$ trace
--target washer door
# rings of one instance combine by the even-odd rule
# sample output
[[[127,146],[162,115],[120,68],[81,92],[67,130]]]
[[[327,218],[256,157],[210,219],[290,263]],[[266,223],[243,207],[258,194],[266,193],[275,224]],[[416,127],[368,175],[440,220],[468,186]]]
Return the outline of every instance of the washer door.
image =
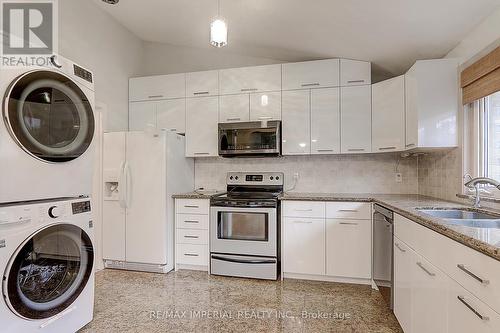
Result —
[[[85,94],[71,79],[59,73],[48,71],[32,71],[22,75],[13,82],[7,91],[4,101],[4,118],[13,137],[22,148],[33,156],[49,162],[63,162],[75,159],[84,153],[91,144],[94,132],[94,118],[92,108]]]
[[[77,226],[66,224],[58,224],[40,230],[23,243],[12,258],[5,274],[3,288],[4,297],[12,311],[23,318],[32,319],[40,319],[52,317],[65,309],[75,301],[86,285],[93,269],[93,249],[91,241],[87,234]]]

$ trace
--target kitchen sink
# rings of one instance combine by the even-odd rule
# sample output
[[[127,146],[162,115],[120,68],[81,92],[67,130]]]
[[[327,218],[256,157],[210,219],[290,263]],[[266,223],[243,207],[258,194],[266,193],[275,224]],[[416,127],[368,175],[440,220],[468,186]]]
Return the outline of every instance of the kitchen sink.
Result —
[[[464,210],[460,209],[417,209],[421,212],[431,216],[444,219],[465,220],[499,220],[500,216],[492,214],[480,212]]]
[[[477,228],[489,228],[500,229],[500,220],[474,220],[454,219],[446,219],[444,223],[444,224],[448,225],[463,226]]]

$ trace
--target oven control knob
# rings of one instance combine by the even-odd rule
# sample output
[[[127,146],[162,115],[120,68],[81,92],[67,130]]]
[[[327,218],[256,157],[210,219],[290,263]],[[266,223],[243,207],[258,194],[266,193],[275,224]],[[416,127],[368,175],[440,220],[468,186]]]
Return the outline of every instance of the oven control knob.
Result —
[[[279,180],[279,176],[276,176],[276,180]]]
[[[273,180],[275,178],[272,176],[270,176],[270,180]]]
[[[48,211],[48,215],[52,218],[58,218],[60,215],[60,209],[56,206],[51,206]]]
[[[240,178],[237,176],[235,176],[235,180],[238,180]]]
[[[234,177],[232,176],[230,176],[230,180],[233,180]]]

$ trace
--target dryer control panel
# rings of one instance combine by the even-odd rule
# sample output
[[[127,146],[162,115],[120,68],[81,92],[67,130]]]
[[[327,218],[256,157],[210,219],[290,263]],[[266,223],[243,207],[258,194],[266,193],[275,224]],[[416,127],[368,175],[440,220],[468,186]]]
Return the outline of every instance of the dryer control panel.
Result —
[[[72,211],[74,215],[77,214],[79,214],[89,212],[91,211],[91,206],[90,201],[83,201],[81,202],[73,202],[72,205]]]

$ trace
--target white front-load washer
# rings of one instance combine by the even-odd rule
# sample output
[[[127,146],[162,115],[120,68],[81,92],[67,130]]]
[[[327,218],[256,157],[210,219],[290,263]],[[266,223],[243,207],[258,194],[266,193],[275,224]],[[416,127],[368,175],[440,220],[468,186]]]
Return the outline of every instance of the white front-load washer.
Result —
[[[79,198],[59,201],[42,201],[26,204],[0,206],[0,271],[3,277],[1,286],[3,298],[0,302],[0,313],[1,333],[22,333],[39,332],[62,333],[75,332],[91,321],[93,317],[94,285],[94,241],[90,202],[89,198]]]
[[[93,143],[95,123],[94,114],[94,78],[91,72],[62,57],[53,58],[53,65],[45,67],[29,67],[17,69],[1,69],[0,82],[0,94],[3,94],[2,107],[3,120],[0,125],[0,203],[5,203],[56,198],[73,197],[91,194],[93,162]]]

